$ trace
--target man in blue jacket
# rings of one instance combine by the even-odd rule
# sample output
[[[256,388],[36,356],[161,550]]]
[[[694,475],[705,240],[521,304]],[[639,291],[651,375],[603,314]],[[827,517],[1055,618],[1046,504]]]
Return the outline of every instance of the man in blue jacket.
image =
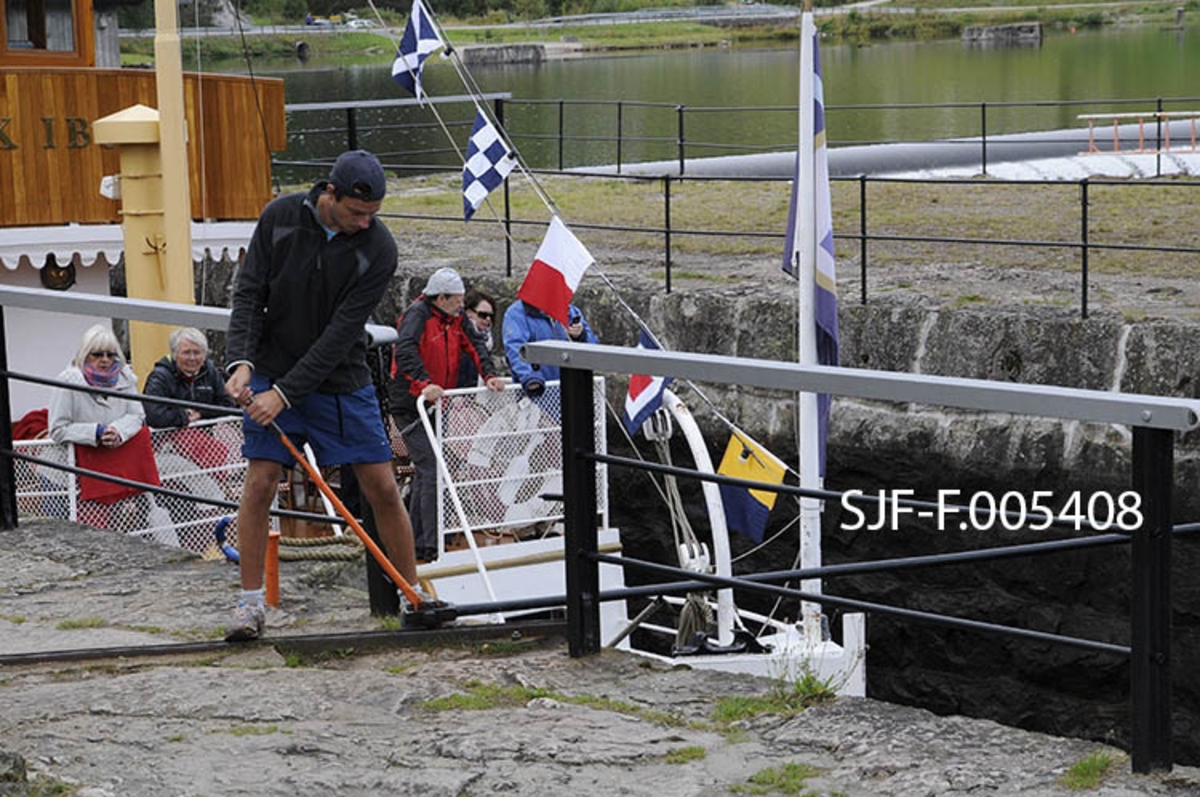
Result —
[[[245,409],[243,453],[250,462],[237,518],[242,595],[226,638],[231,641],[252,640],[264,631],[263,582],[270,505],[277,492],[282,466],[291,466],[294,460],[270,426],[274,420],[298,447],[308,441],[322,466],[352,464],[362,493],[371,504],[388,557],[409,584],[417,584],[411,527],[393,476],[390,445],[367,363],[365,326],[393,277],[398,254],[392,233],[375,218],[387,189],[382,164],[370,153],[358,149],[339,155],[327,180],[318,182],[308,191],[274,199],[261,214],[237,278],[227,341],[227,393]]]
[[[520,357],[520,349],[525,343],[546,340],[567,340],[590,343],[598,343],[597,337],[576,305],[571,304],[568,311],[569,325],[565,326],[560,322],[527,302],[518,300],[505,311],[503,322],[503,342],[513,379],[520,383],[526,395],[536,398],[543,394],[546,382],[560,379],[560,370],[557,366],[529,364]]]

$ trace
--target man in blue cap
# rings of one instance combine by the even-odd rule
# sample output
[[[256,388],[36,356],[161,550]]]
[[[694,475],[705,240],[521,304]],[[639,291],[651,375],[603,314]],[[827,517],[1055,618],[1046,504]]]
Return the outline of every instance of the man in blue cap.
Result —
[[[270,426],[273,420],[297,446],[310,443],[321,466],[352,465],[363,495],[371,504],[388,557],[410,584],[416,584],[416,569],[411,528],[391,468],[391,448],[366,360],[365,325],[392,279],[398,258],[392,233],[375,218],[388,187],[382,166],[372,153],[357,149],[340,155],[327,180],[317,182],[308,192],[279,196],[262,211],[237,278],[226,348],[227,393],[245,409],[243,453],[249,461],[244,491],[237,516],[242,594],[226,638],[231,641],[255,640],[262,633],[265,619],[263,581],[270,506],[276,494],[283,466],[293,466],[294,460]]]

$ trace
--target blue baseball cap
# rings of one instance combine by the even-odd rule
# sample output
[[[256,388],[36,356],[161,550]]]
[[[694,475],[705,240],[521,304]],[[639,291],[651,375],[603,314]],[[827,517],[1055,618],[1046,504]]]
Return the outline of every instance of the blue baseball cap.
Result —
[[[358,200],[372,202],[382,200],[386,194],[386,177],[381,163],[372,153],[359,149],[345,152],[339,156],[334,164],[328,180],[341,194]]]

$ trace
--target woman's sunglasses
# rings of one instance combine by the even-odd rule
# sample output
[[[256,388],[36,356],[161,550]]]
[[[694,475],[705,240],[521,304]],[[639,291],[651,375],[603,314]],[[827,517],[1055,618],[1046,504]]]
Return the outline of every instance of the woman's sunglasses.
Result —
[[[102,358],[106,357],[112,359],[116,359],[118,356],[118,352],[114,351],[93,351],[88,353],[94,357]]]
[[[490,320],[494,318],[494,313],[489,311],[487,312],[472,310],[471,312],[481,318]]]

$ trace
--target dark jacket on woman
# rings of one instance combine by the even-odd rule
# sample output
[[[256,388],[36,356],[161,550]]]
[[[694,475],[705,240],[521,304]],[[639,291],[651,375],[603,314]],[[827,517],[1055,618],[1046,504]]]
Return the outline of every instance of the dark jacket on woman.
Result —
[[[155,365],[147,379],[143,391],[144,395],[186,400],[200,403],[230,407],[235,406],[224,390],[225,379],[210,360],[206,359],[200,371],[191,379],[185,376],[171,357],[163,357]],[[187,412],[185,408],[149,402],[145,402],[147,425],[154,429],[188,426]],[[200,410],[202,418],[207,419],[225,414],[212,410]]]

